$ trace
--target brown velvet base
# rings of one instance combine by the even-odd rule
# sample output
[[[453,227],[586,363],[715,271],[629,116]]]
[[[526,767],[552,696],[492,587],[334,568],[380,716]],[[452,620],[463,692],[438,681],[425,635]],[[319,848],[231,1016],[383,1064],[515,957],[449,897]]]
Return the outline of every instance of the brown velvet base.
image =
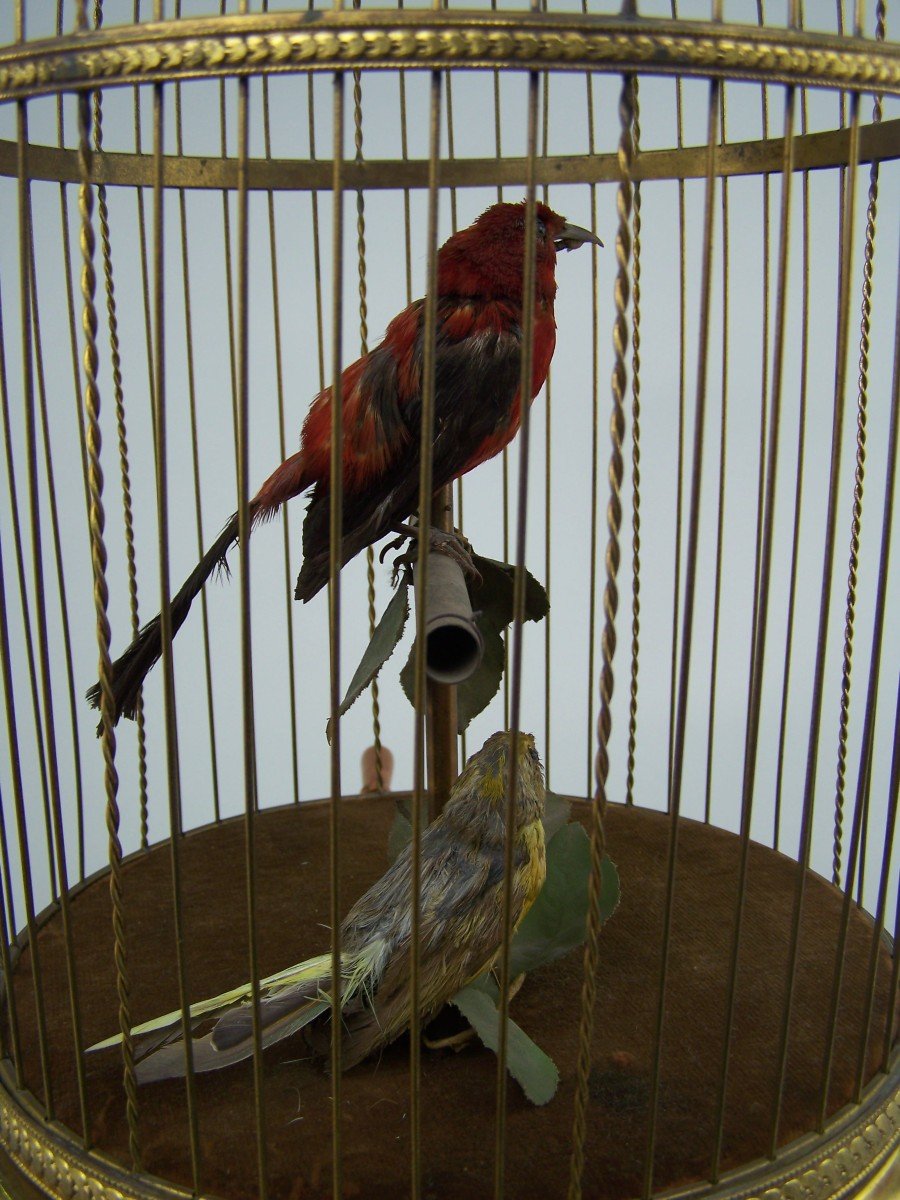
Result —
[[[621,874],[622,903],[602,934],[584,1194],[616,1200],[640,1193],[645,1156],[669,824],[664,815],[615,806],[607,816],[609,850]],[[687,821],[680,826],[654,1174],[655,1190],[708,1177],[712,1155],[739,848],[733,835]],[[751,849],[728,1086],[722,1169],[764,1156],[771,1134],[777,1055],[796,873],[793,861],[755,845]],[[507,1194],[524,1199],[563,1195],[568,1169],[577,1052],[582,962],[581,950],[529,977],[513,1004],[514,1017],[555,1060],[562,1076],[558,1096],[543,1109],[531,1106],[513,1081],[509,1086]],[[328,947],[328,807],[316,805],[263,812],[257,823],[259,969],[263,976]],[[492,1194],[496,1058],[476,1043],[460,1053],[423,1051],[421,1099],[424,1195],[462,1200]],[[189,995],[196,1000],[240,983],[249,975],[243,827],[232,822],[186,836],[181,854]],[[303,1047],[298,1038],[266,1051],[264,1094],[267,1169],[271,1196],[295,1200],[331,1195],[331,1084],[321,1070],[297,1059]],[[405,1194],[410,1176],[408,1039],[404,1039],[341,1079],[345,1195],[378,1198]],[[781,1144],[815,1128],[841,896],[817,876],[807,876],[787,1074],[779,1130]],[[137,1023],[178,1005],[169,850],[163,846],[127,862],[124,875],[132,1017]],[[258,1164],[252,1063],[197,1078],[201,1189],[240,1199],[257,1195]],[[111,1034],[117,1024],[108,882],[104,878],[85,887],[70,904],[85,1044]],[[50,1046],[54,1114],[74,1130],[80,1130],[61,919],[55,915],[40,933],[39,946]],[[832,1113],[854,1097],[872,931],[870,918],[853,911],[847,946],[828,1109]],[[184,1084],[172,1081],[139,1089],[141,1146],[145,1169],[188,1187],[192,1185]],[[342,825],[342,912],[383,871],[392,800],[368,798],[346,802]],[[91,1140],[103,1152],[129,1163],[120,1058],[113,1050],[88,1058],[87,1083]],[[26,1085],[43,1099],[29,952],[26,946],[15,971],[15,992]],[[879,1067],[890,981],[890,955],[881,946],[865,1080]]]

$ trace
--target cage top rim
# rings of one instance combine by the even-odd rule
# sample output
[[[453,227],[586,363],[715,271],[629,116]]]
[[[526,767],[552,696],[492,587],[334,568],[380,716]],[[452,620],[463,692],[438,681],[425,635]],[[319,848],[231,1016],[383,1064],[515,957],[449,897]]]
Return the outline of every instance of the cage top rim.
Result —
[[[19,42],[0,48],[0,102],[73,90],[293,72],[390,69],[476,69],[623,72],[737,80],[900,94],[900,44],[864,38],[722,23],[533,12],[406,9],[250,14],[109,27],[51,39]]]

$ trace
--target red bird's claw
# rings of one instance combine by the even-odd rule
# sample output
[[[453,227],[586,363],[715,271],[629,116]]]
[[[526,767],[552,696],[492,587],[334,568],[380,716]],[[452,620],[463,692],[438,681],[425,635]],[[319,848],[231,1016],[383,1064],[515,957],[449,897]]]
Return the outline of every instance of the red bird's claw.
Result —
[[[473,562],[471,545],[465,537],[457,531],[450,533],[432,528],[430,532],[430,549],[435,552],[443,554],[449,557],[459,565],[465,576],[477,586],[481,584],[482,578]]]
[[[402,571],[411,571],[417,557],[416,550],[412,548],[404,554],[398,556],[394,561],[391,573],[391,587],[396,589]]]
[[[385,544],[379,555],[379,562],[383,564],[387,555],[392,551],[399,548],[408,538],[407,533],[400,533],[397,537]],[[396,575],[397,567],[396,563],[394,569]]]

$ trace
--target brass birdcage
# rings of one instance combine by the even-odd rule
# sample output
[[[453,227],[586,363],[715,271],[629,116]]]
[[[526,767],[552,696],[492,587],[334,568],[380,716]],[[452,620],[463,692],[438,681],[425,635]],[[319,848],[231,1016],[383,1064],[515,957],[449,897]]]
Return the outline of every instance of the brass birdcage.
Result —
[[[434,6],[291,8],[273,2],[17,3],[0,13],[0,180],[8,231],[0,250],[0,354],[5,486],[0,532],[0,649],[7,729],[0,780],[2,1026],[0,1185],[11,1194],[101,1200],[142,1196],[583,1197],[610,1200],[886,1197],[900,1194],[896,815],[900,782],[900,580],[893,520],[900,416],[900,47],[886,38],[887,7],[738,2]],[[459,738],[454,686],[425,682],[423,655],[414,656],[414,709],[387,664],[365,703],[339,714],[342,691],[390,590],[374,552],[331,572],[329,593],[300,609],[292,600],[301,528],[296,511],[234,550],[234,587],[209,587],[173,649],[171,623],[133,724],[97,720],[81,696],[170,591],[224,518],[292,448],[308,403],[407,302],[429,292],[437,244],[498,198],[546,202],[607,242],[558,263],[557,349],[550,377],[509,450],[439,497],[442,520],[547,587],[550,616],[526,625],[519,585],[502,689]],[[622,902],[606,926],[589,919],[585,947],[528,977],[511,1011],[560,1068],[558,1094],[536,1107],[507,1079],[506,1050],[428,1051],[419,1030],[342,1077],[308,1071],[286,1043],[226,1072],[138,1088],[131,1054],[87,1056],[86,1047],[115,1031],[320,951],[348,905],[382,872],[397,797],[439,804],[466,753],[496,728],[533,730],[552,786],[590,832],[593,885],[605,851],[618,864]],[[350,762],[374,743],[372,786],[351,795]],[[391,792],[385,744],[405,792]]]

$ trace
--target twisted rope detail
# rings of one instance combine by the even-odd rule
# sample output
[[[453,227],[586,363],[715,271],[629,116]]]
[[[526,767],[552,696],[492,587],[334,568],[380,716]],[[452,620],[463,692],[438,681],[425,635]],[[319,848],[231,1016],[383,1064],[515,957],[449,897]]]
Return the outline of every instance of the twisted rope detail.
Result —
[[[89,94],[79,96],[79,163],[81,180],[78,197],[81,224],[80,241],[82,258],[81,289],[83,301],[82,327],[85,336],[84,365],[90,511],[89,516],[99,659],[101,734],[106,800],[106,823],[109,840],[110,882],[119,1027],[123,1036],[123,1070],[130,1152],[136,1169],[141,1164],[137,1127],[138,1115],[126,951],[121,863],[122,850],[119,838],[118,777],[115,765],[116,740],[114,729],[115,702],[112,687],[112,667],[110,655],[110,629],[107,613],[109,593],[106,578],[107,555],[104,541],[105,517],[102,501],[103,479],[100,457],[102,442],[99,422],[100,396],[97,381],[98,353],[97,349],[96,274],[94,268],[96,241],[93,226],[93,190],[87,182],[91,169],[89,138],[91,115]]]
[[[633,189],[632,244],[632,381],[632,588],[631,665],[628,737],[626,765],[626,804],[634,804],[634,773],[636,746],[638,697],[638,672],[640,637],[640,426],[640,367],[641,187],[638,181]],[[633,153],[638,153],[640,144],[640,120],[638,82],[636,77],[634,83]]]
[[[843,832],[853,647],[854,642],[860,539],[865,472],[871,306],[879,176],[878,160],[872,162],[870,170],[864,252],[858,376],[856,453],[850,538],[847,595],[845,616],[835,792],[832,875],[832,883],[839,887],[843,852]],[[879,3],[876,10],[876,38],[883,41],[885,34],[885,4]],[[882,116],[882,98],[876,95],[873,110],[873,125],[880,123]]]
[[[596,976],[599,951],[601,870],[605,851],[604,813],[609,762],[607,749],[611,727],[611,702],[614,684],[612,665],[616,645],[615,620],[619,602],[616,581],[620,560],[619,534],[622,514],[620,496],[623,474],[624,400],[627,384],[625,358],[628,346],[629,263],[631,252],[631,236],[634,87],[633,76],[624,76],[619,105],[621,132],[618,153],[621,178],[617,193],[618,228],[616,242],[617,269],[614,292],[615,316],[613,331],[614,357],[610,427],[612,446],[608,472],[610,491],[607,512],[606,582],[603,599],[605,617],[601,643],[600,709],[597,720],[598,747],[595,760],[596,789],[591,814],[589,899],[579,1035],[579,1046],[568,1196],[570,1200],[580,1199],[585,1157],[586,1118],[596,995]]]

